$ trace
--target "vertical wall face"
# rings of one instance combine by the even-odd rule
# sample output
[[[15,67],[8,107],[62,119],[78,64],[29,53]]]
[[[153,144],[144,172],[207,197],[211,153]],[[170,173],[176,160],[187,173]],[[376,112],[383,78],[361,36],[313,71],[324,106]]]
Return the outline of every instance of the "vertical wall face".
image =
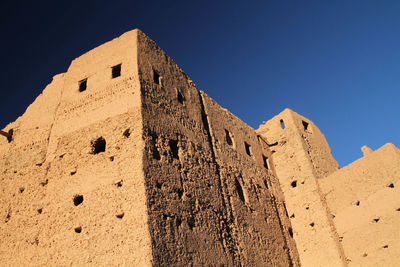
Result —
[[[293,233],[299,253],[301,263],[305,266],[339,265],[344,264],[343,253],[330,214],[329,209],[323,199],[319,188],[318,179],[325,175],[333,172],[338,168],[337,164],[330,154],[330,150],[323,136],[313,123],[290,110],[287,109],[260,127],[256,132],[266,139],[273,153],[273,159],[275,170],[285,196],[287,210],[293,227]],[[321,246],[325,247],[322,251]]]
[[[139,70],[141,74],[143,111],[143,133],[145,142],[144,165],[149,215],[149,227],[152,239],[154,265],[216,265],[221,264],[232,265],[236,259],[233,252],[232,239],[227,223],[227,216],[222,197],[218,174],[212,153],[208,130],[202,117],[202,108],[198,91],[186,75],[144,34],[139,34]]]
[[[202,99],[210,128],[216,161],[219,167],[220,178],[225,202],[227,206],[228,214],[231,221],[231,228],[236,241],[236,246],[242,265],[254,266],[259,265],[265,266],[290,265],[298,265],[298,258],[294,242],[289,233],[290,224],[285,213],[282,214],[282,218],[279,217],[278,206],[271,190],[269,152],[267,147],[263,148],[254,130],[217,104],[203,92]],[[291,254],[294,250],[295,254]]]
[[[222,109],[206,96],[202,97],[188,77],[149,39],[143,35],[139,35],[139,71],[141,75],[145,148],[144,164],[149,215],[149,226],[152,239],[154,263],[158,265],[246,265],[279,264],[284,265],[297,264],[297,259],[291,256],[288,247],[292,248],[293,242],[286,240],[284,227],[288,228],[289,221],[280,221],[274,199],[266,188],[268,181],[268,175],[263,163],[262,153],[255,132],[232,115],[219,115]],[[232,136],[232,145],[225,145],[225,133],[224,126],[232,130],[232,134],[237,134],[238,145]],[[237,146],[237,150],[226,146]],[[247,149],[243,144],[247,141]],[[224,123],[227,118],[231,119]]]
[[[325,178],[320,180],[321,188],[334,218],[334,222],[346,255],[349,260],[349,265],[362,266],[393,266],[397,264],[400,251],[400,200],[399,196],[400,190],[400,151],[391,144],[387,144],[381,148],[369,154]]]
[[[102,264],[151,265],[150,235],[148,231],[145,189],[143,175],[143,159],[142,118],[140,100],[140,84],[138,79],[136,39],[137,32],[133,31],[113,41],[97,48],[75,60],[61,81],[55,80],[18,121],[10,126],[16,128],[14,139],[9,145],[8,154],[4,154],[0,164],[5,167],[1,177],[1,202],[5,204],[1,207],[0,254],[1,262],[13,265],[72,265]],[[49,149],[35,144],[26,150],[18,148],[24,135],[29,141],[28,135],[41,136],[42,127],[48,131],[45,144],[49,143]],[[122,64],[120,76],[112,78],[112,66]],[[27,158],[33,160],[21,163],[17,157],[28,152]],[[79,81],[87,79],[86,90],[79,91]],[[46,121],[34,120],[41,117],[41,112]],[[39,128],[34,128],[37,123]]]

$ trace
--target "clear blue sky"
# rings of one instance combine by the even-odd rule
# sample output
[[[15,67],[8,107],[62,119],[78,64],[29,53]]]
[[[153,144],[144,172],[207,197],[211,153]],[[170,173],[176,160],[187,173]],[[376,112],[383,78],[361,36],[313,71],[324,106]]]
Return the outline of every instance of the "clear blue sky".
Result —
[[[155,41],[193,80],[200,89],[206,92],[219,103],[254,128],[288,107],[314,121],[325,135],[340,166],[344,166],[362,156],[360,149],[364,144],[375,150],[389,141],[400,147],[400,104],[400,1],[360,1],[347,0],[339,1],[187,1],[59,1],[13,1],[2,1],[0,22],[2,61],[0,72],[2,82],[1,113],[0,128],[16,119],[39,94],[55,75],[66,71],[71,61],[85,52],[134,28],[139,28]]]

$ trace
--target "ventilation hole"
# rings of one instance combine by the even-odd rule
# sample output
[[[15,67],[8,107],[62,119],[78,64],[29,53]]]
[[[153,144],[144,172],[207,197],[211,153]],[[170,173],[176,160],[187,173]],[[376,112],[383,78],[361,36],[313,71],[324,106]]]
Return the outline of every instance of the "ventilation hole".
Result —
[[[295,188],[297,185],[297,180],[291,182],[291,187]]]
[[[247,155],[251,156],[252,155],[251,150],[251,146],[246,142],[244,142],[245,146],[245,150],[247,154]]]
[[[192,229],[193,231],[193,229],[195,226],[195,219],[193,217],[189,217],[187,221],[189,227],[191,231]]]
[[[312,227],[316,226],[315,225],[314,222],[310,223],[311,228]]]
[[[25,189],[24,187],[20,187],[19,189],[19,193],[23,193]]]
[[[225,129],[225,134],[226,134],[225,138],[226,136],[226,141],[228,145],[233,146],[233,141],[231,135],[229,131]]]
[[[182,199],[183,194],[183,190],[181,189],[177,189],[176,191],[178,195],[178,198],[181,199]]]
[[[163,188],[162,187],[162,183],[161,183],[157,181],[156,183],[156,187],[159,189]]]
[[[80,225],[79,227],[77,227],[73,230],[77,233],[81,233],[82,229],[82,228]]]
[[[356,204],[356,206],[360,206],[360,201],[358,201],[354,204]]]
[[[177,89],[177,99],[179,103],[183,104],[184,100],[184,97],[181,92]]]
[[[366,253],[365,253],[361,256],[366,257],[369,255]]]
[[[388,248],[388,245],[384,245],[383,248]]]
[[[113,162],[115,158],[113,157],[115,156],[110,156],[109,158],[111,162]]]
[[[127,129],[123,132],[123,136],[127,138],[129,137],[131,133],[130,134],[130,129],[129,128]]]
[[[37,212],[40,214],[41,214],[43,210],[41,209],[43,208],[39,208],[38,210],[37,208]]]
[[[172,153],[173,158],[179,159],[178,150],[178,141],[176,140],[169,140],[169,143],[170,149]]]
[[[293,231],[291,227],[289,227],[288,231],[291,238],[293,238]]]
[[[40,182],[41,187],[42,186],[46,186],[48,183],[48,179],[47,179],[44,181]]]
[[[387,185],[387,187],[394,188],[394,184],[393,183],[389,183],[391,184]]]
[[[304,127],[304,131],[307,131],[309,123],[308,123],[304,121],[302,121],[303,127]]]
[[[102,137],[101,137],[94,141],[91,141],[92,151],[91,153],[93,154],[97,154],[103,152],[105,152],[106,146],[106,142],[104,138]]]
[[[289,217],[291,218],[295,218],[295,214],[294,213]]]
[[[13,173],[16,174],[17,172],[17,170],[14,170]]]
[[[309,210],[309,207],[307,205],[306,210]]]
[[[267,157],[263,155],[263,160],[264,166],[268,171],[269,167],[269,161],[268,157]]]
[[[376,218],[372,220],[374,221],[372,222],[378,223],[380,219],[381,218]]]
[[[285,124],[283,120],[281,118],[280,122],[282,130],[283,129],[285,129]]]
[[[121,76],[121,64],[119,64],[117,65],[112,67],[112,78],[115,78]]]
[[[269,189],[268,183],[266,179],[264,179],[264,184],[267,190],[268,189]]]
[[[58,157],[60,158],[63,158],[65,154],[66,153],[62,154]]]
[[[397,208],[396,211],[400,211],[400,208]]]
[[[82,92],[86,90],[87,88],[87,79],[82,79],[84,80],[79,81],[79,92]]]
[[[42,163],[37,163],[36,166],[40,166],[38,167],[42,166]]]
[[[76,174],[76,171],[72,171],[70,174],[71,176]]]
[[[83,195],[75,195],[73,199],[73,202],[75,206],[76,206],[80,205],[83,201]]]
[[[182,222],[180,218],[176,218],[176,227],[180,227],[180,226]]]
[[[118,187],[122,187],[123,183],[123,180],[121,180],[117,182],[114,184]]]
[[[154,83],[159,84],[160,84],[160,77],[159,73],[155,70],[153,70],[153,79]]]
[[[7,140],[9,144],[13,139],[13,133],[14,133],[13,129],[10,129],[8,132]]]
[[[235,183],[236,189],[237,192],[239,197],[244,204],[245,200],[243,189],[241,185],[237,179],[235,179]]]
[[[116,216],[118,219],[122,219],[124,217],[124,213],[119,213],[121,214],[117,214]]]
[[[333,218],[337,217],[333,214],[331,214],[332,218]]]

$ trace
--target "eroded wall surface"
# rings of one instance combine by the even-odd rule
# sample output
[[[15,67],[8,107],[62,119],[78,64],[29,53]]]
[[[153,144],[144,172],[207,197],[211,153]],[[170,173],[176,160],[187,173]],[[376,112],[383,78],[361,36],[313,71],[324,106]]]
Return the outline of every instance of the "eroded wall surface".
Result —
[[[320,180],[321,188],[334,218],[334,222],[346,255],[349,260],[349,265],[360,266],[394,266],[398,264],[398,257],[400,253],[400,233],[399,229],[400,221],[400,150],[393,145],[389,143],[379,149],[364,156],[364,157]]]
[[[288,109],[287,109],[258,128],[257,133],[266,139],[272,154],[272,158],[276,173],[278,179],[285,198],[287,210],[293,229],[293,235],[297,246],[301,264],[305,266],[338,266],[346,264],[343,251],[327,205],[322,197],[321,190],[317,181],[325,175],[332,173],[338,169],[338,165],[331,155],[329,147],[319,129],[309,120]]]
[[[288,220],[280,222],[275,202],[263,182],[269,178],[263,164],[256,133],[234,116],[229,115],[230,121],[223,123],[236,132],[239,140],[247,140],[253,147],[255,157],[243,156],[244,148],[239,147],[240,153],[222,145],[223,140],[217,140],[222,128],[218,125],[224,117],[217,116],[222,109],[205,96],[201,96],[191,80],[150,39],[143,35],[139,35],[139,69],[142,87],[144,135],[146,145],[144,165],[149,215],[149,226],[152,239],[154,264],[159,265],[227,265],[231,266],[276,264],[289,266],[298,263],[297,253],[289,251],[289,247],[296,249],[293,241],[284,239],[290,225]],[[225,157],[224,152],[230,155]]]
[[[73,61],[67,73],[55,77],[53,81],[19,119],[5,128],[14,130],[13,139],[9,144],[6,139],[1,139],[1,193],[0,256],[1,265],[151,265],[151,246],[147,223],[147,213],[143,166],[142,117],[137,62],[137,31],[132,31],[87,53]],[[112,78],[112,67],[121,63],[120,76]],[[87,79],[86,88],[80,90],[80,81]]]

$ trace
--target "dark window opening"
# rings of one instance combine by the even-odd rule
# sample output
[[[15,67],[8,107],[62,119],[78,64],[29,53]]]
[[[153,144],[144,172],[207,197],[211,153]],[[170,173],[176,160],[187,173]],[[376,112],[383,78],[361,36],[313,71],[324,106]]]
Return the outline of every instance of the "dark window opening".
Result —
[[[127,129],[123,132],[123,136],[127,138],[129,138],[129,137],[131,133],[130,134],[130,129],[129,128]]]
[[[104,138],[102,137],[101,137],[96,140],[92,141],[91,140],[92,152],[90,153],[95,154],[97,154],[103,152],[105,152],[106,146],[106,142]]]
[[[293,231],[291,227],[288,228],[290,229],[288,229],[290,237],[293,238]]]
[[[170,149],[172,153],[173,158],[179,159],[178,150],[178,141],[176,140],[169,140],[169,143]]]
[[[315,227],[313,226],[315,225],[313,221],[311,224],[310,222],[310,226],[313,227]]]
[[[117,65],[112,67],[112,78],[115,78],[121,76],[121,64],[119,64]]]
[[[244,204],[245,200],[243,189],[240,183],[237,179],[235,179],[235,183],[236,189],[237,192],[239,197]]]
[[[23,193],[25,189],[26,188],[22,187],[20,189],[19,187],[19,192],[22,193]]]
[[[79,227],[77,227],[73,230],[77,233],[81,233],[82,229],[82,228],[80,225]]]
[[[75,195],[73,199],[73,202],[75,206],[76,206],[80,205],[83,201],[83,195]]]
[[[282,130],[283,129],[285,129],[285,124],[283,120],[281,118],[280,122]]]
[[[267,169],[269,169],[269,162],[268,157],[267,157],[263,155],[263,159],[264,167]]]
[[[250,156],[252,155],[251,151],[251,147],[248,143],[244,142],[245,146],[246,153]]]
[[[154,83],[159,84],[160,84],[160,77],[159,73],[155,70],[153,70],[153,77]]]
[[[79,81],[79,92],[82,92],[86,90],[87,88],[87,79],[82,79],[84,80]]]
[[[38,208],[40,209],[37,209],[37,211],[40,215],[42,212],[42,208]]]
[[[307,131],[309,123],[308,123],[304,121],[302,121],[303,126],[305,131]]]
[[[71,171],[70,174],[71,176],[75,175],[77,171]]]
[[[227,130],[225,130],[226,137],[226,141],[228,145],[233,146],[233,142],[230,132]]]
[[[291,218],[295,218],[295,214],[294,213],[289,217]]]
[[[184,100],[185,100],[183,95],[177,88],[177,99],[179,103],[183,104]]]
[[[384,245],[383,248],[388,248],[388,245]]]
[[[297,185],[297,180],[296,180],[292,182],[291,185],[294,189]]]
[[[13,129],[10,129],[8,132],[7,140],[9,144],[11,142],[13,138],[12,139],[13,133]]]
[[[376,218],[372,220],[374,221],[372,222],[378,223],[380,219],[381,218]]]
[[[360,201],[357,201],[356,204],[358,207],[360,205]]]
[[[388,187],[393,188],[394,188],[394,184],[392,183],[391,182],[388,186]]]

